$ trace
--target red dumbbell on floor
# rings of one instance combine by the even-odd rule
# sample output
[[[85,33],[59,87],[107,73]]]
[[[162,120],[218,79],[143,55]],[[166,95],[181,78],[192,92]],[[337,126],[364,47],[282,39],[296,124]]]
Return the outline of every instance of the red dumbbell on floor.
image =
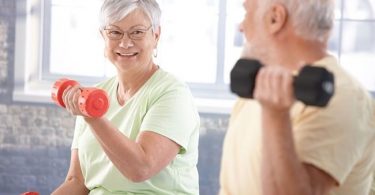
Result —
[[[89,117],[94,117],[92,118],[100,117],[105,114],[108,109],[109,105],[108,97],[105,91],[97,88],[81,88],[81,95],[79,98],[79,107],[81,111],[85,115]],[[58,105],[65,108],[65,105],[62,98],[64,91],[67,87],[72,86],[79,85],[79,83],[73,80],[63,78],[58,80],[54,83],[51,96],[53,101]]]
[[[20,194],[21,195],[39,195],[39,193],[37,192],[27,192]]]

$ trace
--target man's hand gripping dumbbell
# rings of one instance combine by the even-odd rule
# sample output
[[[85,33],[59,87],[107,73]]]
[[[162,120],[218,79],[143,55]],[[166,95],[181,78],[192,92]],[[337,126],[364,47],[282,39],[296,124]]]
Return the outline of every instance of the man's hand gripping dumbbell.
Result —
[[[105,91],[97,88],[85,88],[80,86],[78,82],[68,79],[64,78],[60,79],[54,83],[51,95],[53,100],[56,104],[60,106],[68,109],[72,114],[77,115],[81,115],[92,118],[96,118],[100,117],[104,115],[108,109],[109,105],[108,97]]]

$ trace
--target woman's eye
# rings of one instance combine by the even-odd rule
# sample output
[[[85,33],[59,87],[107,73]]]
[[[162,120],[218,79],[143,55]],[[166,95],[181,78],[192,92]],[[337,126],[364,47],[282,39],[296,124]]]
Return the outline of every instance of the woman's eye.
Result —
[[[109,33],[107,34],[114,35],[119,35],[123,34],[119,31],[112,30],[114,31],[109,31]]]
[[[142,34],[145,32],[141,30],[134,30],[136,31],[132,31],[131,34],[137,35]]]

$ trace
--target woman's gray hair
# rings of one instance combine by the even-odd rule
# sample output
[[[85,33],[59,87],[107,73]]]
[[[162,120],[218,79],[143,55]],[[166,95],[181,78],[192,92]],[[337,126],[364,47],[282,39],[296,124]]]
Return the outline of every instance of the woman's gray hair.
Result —
[[[283,4],[287,9],[297,34],[305,38],[310,40],[314,40],[324,42],[328,39],[329,35],[334,24],[334,11],[335,7],[334,4],[334,0],[260,0],[258,1],[261,5],[261,9],[265,10],[274,2]]]
[[[149,18],[152,25],[153,30],[160,26],[160,22],[161,12],[160,8],[156,0],[104,0],[103,4],[101,8],[100,21],[101,28],[103,28],[107,25],[121,20],[134,10],[138,8],[142,10]]]

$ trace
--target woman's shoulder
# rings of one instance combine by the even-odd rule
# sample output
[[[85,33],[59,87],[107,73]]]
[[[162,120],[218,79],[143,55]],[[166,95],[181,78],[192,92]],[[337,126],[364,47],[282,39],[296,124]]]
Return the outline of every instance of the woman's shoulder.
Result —
[[[151,79],[151,81],[149,84],[152,88],[168,90],[177,89],[189,89],[187,84],[179,78],[174,75],[171,73],[160,68],[157,72],[156,71]]]
[[[174,75],[160,68],[150,79],[147,83],[143,91],[141,96],[146,97],[152,102],[160,100],[164,98],[170,99],[170,100],[174,99],[175,101],[179,100],[186,101],[193,99],[191,91],[187,84],[180,79]]]

